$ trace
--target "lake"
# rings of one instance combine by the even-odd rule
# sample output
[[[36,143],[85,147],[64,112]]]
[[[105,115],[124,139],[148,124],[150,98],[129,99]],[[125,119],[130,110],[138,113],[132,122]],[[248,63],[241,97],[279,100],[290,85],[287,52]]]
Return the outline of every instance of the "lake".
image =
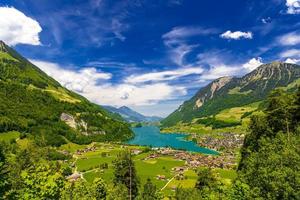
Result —
[[[197,152],[199,153],[216,155],[219,153],[216,151],[202,147],[198,146],[195,142],[185,140],[186,135],[184,134],[175,133],[169,134],[161,133],[158,127],[154,126],[146,126],[142,127],[136,128],[131,129],[135,132],[135,137],[129,141],[128,140],[128,144],[140,145],[142,146],[163,147],[170,147],[176,149],[180,149],[192,152]]]

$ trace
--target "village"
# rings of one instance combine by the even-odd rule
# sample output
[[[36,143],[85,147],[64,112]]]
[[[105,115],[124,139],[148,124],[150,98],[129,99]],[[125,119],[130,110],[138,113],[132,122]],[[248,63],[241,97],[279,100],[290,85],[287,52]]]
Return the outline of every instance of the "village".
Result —
[[[200,137],[195,136],[197,135],[192,136],[197,140],[198,145],[201,146],[218,151],[222,151],[224,153],[233,153],[235,149],[240,148],[243,144],[244,139],[244,135],[235,134],[231,133],[219,133],[213,136],[209,135],[203,135]]]
[[[244,135],[235,135],[228,133],[219,134],[219,137],[214,137],[207,135],[198,138],[198,144],[200,146],[216,150],[219,153],[215,155],[209,155],[173,149],[168,147],[153,147],[153,148],[120,144],[120,145],[94,143],[83,148],[77,149],[72,153],[66,150],[62,150],[61,153],[68,155],[72,155],[75,160],[70,166],[74,169],[73,174],[66,178],[71,182],[80,179],[85,179],[86,175],[92,172],[97,172],[106,173],[109,163],[102,163],[103,161],[112,157],[116,157],[116,154],[110,153],[116,150],[129,149],[135,162],[139,162],[154,163],[158,160],[166,158],[171,159],[182,164],[174,165],[168,169],[168,172],[161,171],[160,173],[154,174],[152,178],[154,178],[158,181],[167,182],[172,178],[176,180],[184,180],[188,178],[185,175],[186,172],[191,170],[196,172],[199,167],[205,167],[213,169],[234,170],[237,164],[237,150],[242,146]],[[87,161],[92,158],[88,156],[89,154],[98,156],[96,156],[102,164],[106,164],[107,168],[99,168],[100,164],[91,167],[85,171],[78,170],[77,164],[78,166],[77,160],[85,160]]]

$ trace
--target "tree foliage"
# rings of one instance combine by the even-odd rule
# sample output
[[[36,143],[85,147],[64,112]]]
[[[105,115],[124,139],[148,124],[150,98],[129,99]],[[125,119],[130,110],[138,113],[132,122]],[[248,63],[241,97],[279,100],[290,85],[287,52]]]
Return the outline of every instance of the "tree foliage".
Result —
[[[117,185],[121,184],[125,185],[128,191],[128,198],[131,199],[135,199],[138,195],[139,180],[136,173],[135,167],[133,161],[131,157],[131,153],[128,151],[124,151],[126,152],[120,153],[118,157],[114,162],[114,179],[113,181],[115,185]]]
[[[250,128],[250,134],[246,136],[242,152],[242,156],[238,170],[239,176],[234,188],[244,188],[243,193],[238,195],[244,195],[244,198],[253,199],[299,199],[300,195],[300,147],[300,137],[299,116],[298,112],[300,107],[299,100],[300,89],[296,95],[288,93],[281,90],[275,90],[270,96],[267,101],[268,105],[264,115],[258,116],[254,116],[251,121]],[[240,193],[236,190],[234,194]]]

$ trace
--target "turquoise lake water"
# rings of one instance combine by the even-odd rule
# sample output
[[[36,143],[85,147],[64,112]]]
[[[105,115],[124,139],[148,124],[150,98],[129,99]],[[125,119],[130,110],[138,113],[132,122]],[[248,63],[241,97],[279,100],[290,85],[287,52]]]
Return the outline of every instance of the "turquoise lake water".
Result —
[[[202,147],[198,146],[197,144],[192,141],[189,141],[185,140],[186,135],[184,134],[173,133],[171,134],[164,134],[160,133],[160,131],[158,127],[154,126],[143,126],[145,127],[133,128],[133,129],[135,136],[132,140],[128,141],[128,144],[140,145],[142,146],[163,147],[170,147],[175,149],[179,149],[188,151],[201,153],[206,154],[211,154],[215,155],[218,154],[216,151]]]

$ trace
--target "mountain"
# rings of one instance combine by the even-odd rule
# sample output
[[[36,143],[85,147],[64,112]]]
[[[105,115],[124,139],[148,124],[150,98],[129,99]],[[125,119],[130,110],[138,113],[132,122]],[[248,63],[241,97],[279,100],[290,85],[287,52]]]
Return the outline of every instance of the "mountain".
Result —
[[[193,119],[213,116],[226,109],[243,106],[265,99],[269,92],[277,87],[282,87],[290,85],[294,86],[298,83],[299,85],[300,69],[299,65],[279,62],[273,62],[268,64],[264,64],[260,66],[253,71],[240,78],[234,77],[222,77],[213,81],[209,84],[198,91],[190,100],[186,101],[176,110],[161,122],[163,127],[173,126],[179,122],[191,122]]]
[[[117,119],[101,107],[88,101],[87,99],[63,87],[56,81],[4,43],[0,40],[0,133],[3,132],[17,131],[24,134],[35,141],[38,145],[53,145],[58,146],[69,141],[82,144],[97,141],[126,140],[132,137],[133,134],[128,124]]]
[[[145,116],[125,106],[118,108],[111,106],[103,106],[104,108],[113,113],[116,113],[120,115],[128,122],[157,122],[161,120],[162,118],[154,116]]]

